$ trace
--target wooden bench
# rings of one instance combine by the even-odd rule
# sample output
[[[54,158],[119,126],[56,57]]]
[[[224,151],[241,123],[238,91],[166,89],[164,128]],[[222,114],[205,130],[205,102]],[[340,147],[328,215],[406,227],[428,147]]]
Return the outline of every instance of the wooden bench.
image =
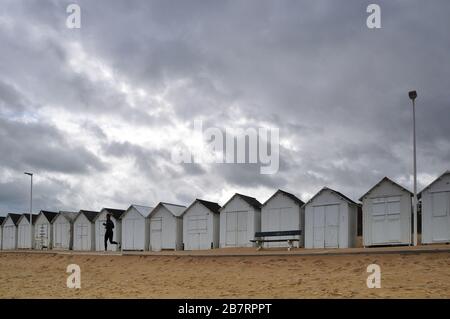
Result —
[[[288,244],[288,250],[290,251],[293,247],[293,242],[298,241],[300,240],[297,238],[293,238],[293,236],[300,236],[301,234],[301,230],[291,230],[287,231],[277,231],[259,232],[255,232],[255,239],[249,241],[256,243],[257,247],[257,251],[258,250],[262,249],[263,243],[268,242],[282,242],[286,241]],[[292,238],[283,239],[277,238],[279,239],[264,239],[267,237],[285,237],[288,236],[292,236]]]

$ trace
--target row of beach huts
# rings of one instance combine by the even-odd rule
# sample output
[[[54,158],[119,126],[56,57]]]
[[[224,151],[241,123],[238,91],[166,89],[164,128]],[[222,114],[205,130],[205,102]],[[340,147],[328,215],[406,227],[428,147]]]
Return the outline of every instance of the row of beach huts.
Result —
[[[358,204],[338,191],[325,187],[305,203],[293,194],[278,189],[263,205],[255,198],[239,194],[233,195],[222,207],[216,203],[197,199],[188,207],[162,202],[153,207],[132,205],[126,210],[105,208],[100,211],[59,212],[41,211],[30,220],[30,214],[9,214],[5,217],[0,217],[0,246],[3,250],[26,249],[54,249],[87,251],[104,250],[104,223],[108,213],[115,225],[114,238],[121,246],[109,245],[109,250],[197,250],[230,247],[253,247],[256,232],[269,232],[301,230],[301,234],[296,236],[295,246],[309,248],[341,248],[356,247],[358,212],[362,207],[362,233],[364,246],[395,245],[410,245],[412,241],[412,192],[386,177],[385,177],[364,194]],[[420,192],[422,227],[421,244],[450,242],[450,171],[447,171]],[[278,247],[287,246],[287,242],[267,242],[265,247]]]

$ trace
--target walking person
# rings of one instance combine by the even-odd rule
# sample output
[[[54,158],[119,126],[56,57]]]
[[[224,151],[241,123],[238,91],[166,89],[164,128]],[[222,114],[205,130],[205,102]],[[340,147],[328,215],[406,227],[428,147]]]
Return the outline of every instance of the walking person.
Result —
[[[108,239],[111,244],[119,245],[120,244],[115,241],[113,241],[113,234],[114,224],[112,220],[111,219],[111,215],[109,214],[107,214],[107,218],[106,223],[103,223],[103,226],[105,226],[105,230],[104,241],[105,251],[107,251],[107,247]]]

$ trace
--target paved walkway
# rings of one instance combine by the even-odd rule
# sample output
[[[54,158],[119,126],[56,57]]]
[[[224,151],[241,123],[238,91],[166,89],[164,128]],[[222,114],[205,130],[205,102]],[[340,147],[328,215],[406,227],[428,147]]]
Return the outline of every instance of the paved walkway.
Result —
[[[272,256],[311,256],[356,255],[400,254],[446,253],[450,253],[450,245],[423,245],[415,247],[407,246],[384,247],[362,248],[332,249],[309,249],[299,248],[288,251],[286,249],[276,248],[265,249],[258,251],[254,248],[229,248],[208,250],[192,251],[164,251],[160,252],[138,251],[108,252],[86,251],[41,250],[1,250],[0,253],[25,253],[48,254],[71,255],[119,256],[158,256],[181,257],[245,257]]]

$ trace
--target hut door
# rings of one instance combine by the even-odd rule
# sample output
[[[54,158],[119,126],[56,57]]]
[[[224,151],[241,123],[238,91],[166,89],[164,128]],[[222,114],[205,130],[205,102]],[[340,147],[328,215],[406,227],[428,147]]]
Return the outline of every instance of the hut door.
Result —
[[[29,242],[30,235],[30,231],[28,225],[19,225],[18,230],[18,248],[29,248],[28,242]]]
[[[237,242],[237,212],[227,212],[226,215],[226,246],[236,246]]]
[[[449,212],[450,208],[450,192],[439,192],[437,193],[432,193],[432,240],[436,242],[446,241],[450,240],[449,228],[450,228]]]
[[[62,229],[63,224],[61,223],[54,223],[54,242],[53,247],[56,248],[61,248],[63,247],[62,238]]]
[[[237,247],[242,246],[247,246],[249,243],[247,235],[247,223],[248,211],[238,211],[234,212],[230,212],[226,213],[226,246],[233,246]]]
[[[237,237],[238,245],[240,246],[244,246],[248,245],[249,241],[247,237],[247,219],[248,215],[247,211],[237,212]]]
[[[125,250],[132,249],[136,248],[134,246],[134,238],[135,234],[134,227],[134,220],[130,218],[124,218],[122,222],[122,248]]]
[[[374,198],[372,201],[372,218],[371,222],[372,226],[372,238],[373,244],[380,244],[392,242],[399,242],[401,233],[400,220],[400,197],[394,196],[396,197],[390,197]]]
[[[40,224],[38,225],[37,226],[37,232],[36,241],[37,247],[38,249],[49,248],[49,235],[48,224]]]
[[[151,236],[150,240],[151,250],[154,251],[160,251],[162,247],[162,217],[155,217],[150,220],[150,232]]]
[[[339,239],[339,205],[326,205],[325,208],[325,248],[338,248],[339,246],[338,237]]]
[[[3,248],[10,249],[14,249],[15,236],[14,232],[15,228],[14,226],[5,226],[3,230],[5,235],[4,236],[5,242],[4,240],[3,246],[4,244]]]
[[[89,247],[88,246],[88,225],[86,224],[78,224],[77,226],[78,232],[77,230],[78,236],[79,246],[80,250],[86,250],[91,248]]]
[[[325,230],[324,232],[325,216],[325,206],[316,206],[314,207],[313,216],[313,248],[323,248],[324,246]]]
[[[69,248],[70,242],[69,244],[70,236],[70,224],[68,223],[56,223],[54,229],[54,240],[55,238],[54,247],[57,248]]]
[[[209,245],[207,233],[207,217],[201,215],[192,216],[188,217],[188,227],[187,231],[188,235],[188,245],[187,249],[194,250],[204,249],[208,249]]]

